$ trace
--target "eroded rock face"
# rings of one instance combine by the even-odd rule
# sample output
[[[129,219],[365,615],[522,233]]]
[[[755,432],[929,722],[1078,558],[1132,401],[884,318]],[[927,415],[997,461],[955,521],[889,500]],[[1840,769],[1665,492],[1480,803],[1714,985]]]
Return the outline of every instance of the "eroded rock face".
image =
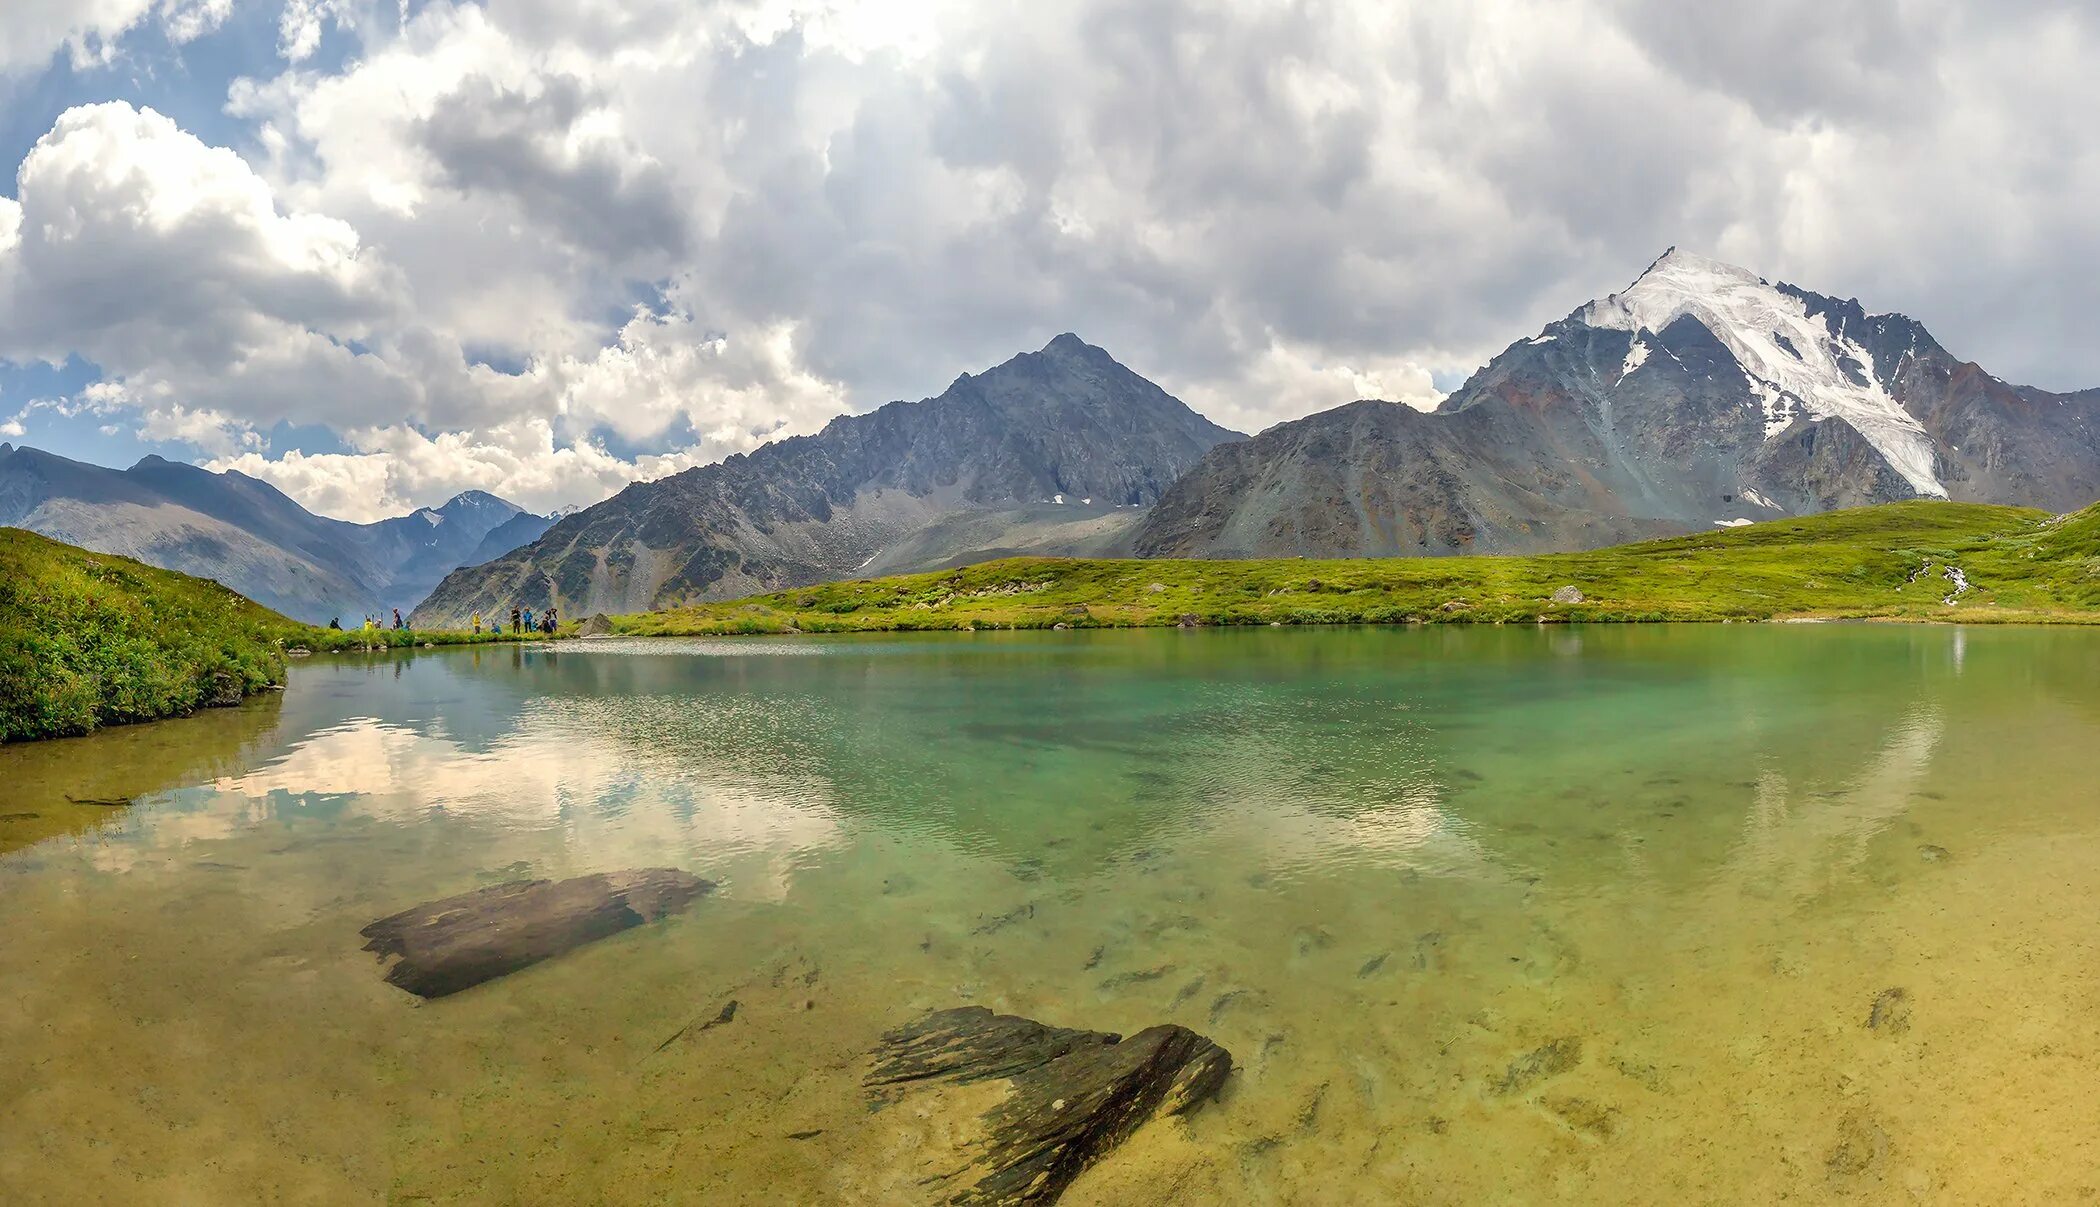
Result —
[[[713,883],[677,869],[653,868],[582,876],[560,881],[536,880],[504,883],[420,905],[371,923],[362,930],[366,950],[401,959],[387,971],[386,982],[427,999],[446,996],[521,969],[640,924],[677,912],[716,887]]]
[[[1058,1028],[976,1006],[934,1012],[885,1036],[865,1082],[873,1098],[890,1101],[916,1089],[942,1083],[957,1085],[1000,1079],[1010,1082],[1010,1092],[976,1119],[971,1141],[957,1150],[955,1166],[929,1175],[949,1203],[1038,1204],[1054,1202],[1084,1169],[1153,1118],[1182,1114],[1215,1097],[1232,1069],[1230,1052],[1198,1034],[1176,1025],[1152,1026],[1126,1039],[1110,1033]]]

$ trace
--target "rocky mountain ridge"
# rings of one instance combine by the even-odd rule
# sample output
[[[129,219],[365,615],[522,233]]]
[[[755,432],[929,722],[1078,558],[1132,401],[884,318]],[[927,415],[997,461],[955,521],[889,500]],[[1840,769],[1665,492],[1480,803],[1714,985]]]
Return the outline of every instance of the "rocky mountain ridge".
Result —
[[[289,616],[314,623],[412,608],[449,569],[507,551],[490,547],[504,539],[531,540],[551,522],[486,492],[468,491],[441,505],[370,524],[357,524],[313,514],[266,482],[232,471],[220,473],[150,455],[124,471],[92,465],[28,447],[0,444],[0,525],[17,526],[94,551],[132,557],[149,564],[212,579]]]
[[[1915,320],[1759,278],[1748,271],[1671,248],[1624,291],[1585,304],[1536,335],[1512,344],[1429,413],[1389,402],[1360,402],[1272,427],[1245,443],[1216,449],[1163,498],[1131,536],[1139,556],[1362,556],[1563,550],[1913,497],[2029,505],[2067,511],[2100,497],[2100,391],[2063,395],[2009,384],[1945,351]]]
[[[1141,513],[1210,447],[1235,437],[1077,336],[1066,334],[979,374],[962,374],[941,395],[836,418],[816,435],[790,438],[652,482],[638,483],[553,525],[541,538],[490,563],[452,573],[415,613],[418,624],[458,624],[473,615],[552,606],[569,615],[636,611],[680,602],[723,598],[868,573],[879,561],[887,570],[972,560],[1020,548],[1038,552],[1094,552],[1116,544]],[[1064,524],[1043,509],[1067,506],[1082,523]]]

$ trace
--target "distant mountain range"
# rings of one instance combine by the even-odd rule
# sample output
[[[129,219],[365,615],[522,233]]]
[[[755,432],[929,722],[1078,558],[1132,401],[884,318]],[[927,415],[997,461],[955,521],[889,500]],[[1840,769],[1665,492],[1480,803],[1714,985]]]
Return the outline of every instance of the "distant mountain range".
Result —
[[[689,600],[709,600],[845,577],[949,565],[1020,552],[1080,554],[1118,550],[1145,509],[1214,445],[1242,437],[1211,422],[1089,344],[1068,333],[980,374],[963,374],[940,396],[835,419],[816,435],[792,438],[653,482],[637,484],[552,526],[541,538],[488,564],[455,571],[415,613],[418,624],[445,625],[522,606],[579,614],[641,610]]]
[[[1584,305],[1535,336],[1514,343],[1430,413],[1388,402],[1364,401],[1272,427],[1250,441],[1220,447],[1174,486],[1131,537],[1131,550],[1142,556],[1365,556],[1574,549],[1895,499],[1933,497],[2070,510],[2100,498],[2100,391],[2063,395],[2011,385],[1948,353],[1916,321],[1763,279],[1745,270],[1671,249],[1624,291]]]
[[[19,527],[96,551],[130,556],[154,565],[212,579],[289,616],[317,624],[413,608],[445,573],[464,563],[487,560],[536,537],[552,522],[486,492],[468,491],[439,506],[363,526],[312,514],[269,484],[236,472],[219,473],[150,455],[125,471],[85,464],[32,448],[0,444],[0,525]]]
[[[473,491],[437,508],[367,526],[315,517],[263,482],[150,458],[120,473],[0,444],[0,522],[217,580],[306,620],[414,605],[419,625],[452,625],[526,606],[578,616],[724,598],[829,580],[952,566],[1017,553],[1165,557],[1430,555],[1568,550],[1918,496],[2072,510],[2100,498],[2100,390],[2064,395],[2010,384],[1947,352],[1921,325],[1672,248],[1623,291],[1589,303],[1503,351],[1431,412],[1385,401],[1359,401],[1243,437],[1215,424],[1073,334],[956,382],[936,397],[836,418],[822,431],[643,484],[557,521]]]

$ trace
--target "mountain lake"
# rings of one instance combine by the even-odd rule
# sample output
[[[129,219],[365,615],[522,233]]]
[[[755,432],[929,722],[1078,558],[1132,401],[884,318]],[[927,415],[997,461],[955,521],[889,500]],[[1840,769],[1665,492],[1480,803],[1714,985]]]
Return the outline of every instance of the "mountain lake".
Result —
[[[1234,1069],[1216,1102],[1143,1125],[1070,1184],[1062,1203],[2043,1202],[2090,1200],[2100,1182],[2100,1098],[2084,1094],[2100,1051],[2100,631],[1826,624],[1101,631],[585,642],[301,659],[282,694],[192,718],[0,750],[0,1198],[8,1202],[914,1203],[939,1201],[943,1115],[872,1102],[861,1081],[881,1036],[931,1010],[968,1005],[1122,1035],[1177,1022],[1228,1048]],[[716,885],[688,907],[427,1002],[393,985],[360,931],[409,908],[506,882],[675,867]]]

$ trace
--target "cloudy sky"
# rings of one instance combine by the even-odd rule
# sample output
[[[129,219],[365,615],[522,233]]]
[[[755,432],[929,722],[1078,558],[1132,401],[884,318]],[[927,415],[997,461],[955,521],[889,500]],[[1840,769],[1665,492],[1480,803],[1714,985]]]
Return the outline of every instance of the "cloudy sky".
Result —
[[[2099,385],[2100,20],[2085,5],[2024,0],[1779,0],[1731,7],[1666,0],[935,2],[814,0],[5,0],[0,14],[0,301],[0,437],[118,466],[151,450],[263,476],[316,510],[364,521],[483,487],[539,509],[573,503],[947,383],[1072,329],[1220,421],[1247,431],[1367,395],[1428,404],[1504,345],[1627,281],[1671,243],[1923,320],[1954,351],[2014,380],[2062,389]]]

